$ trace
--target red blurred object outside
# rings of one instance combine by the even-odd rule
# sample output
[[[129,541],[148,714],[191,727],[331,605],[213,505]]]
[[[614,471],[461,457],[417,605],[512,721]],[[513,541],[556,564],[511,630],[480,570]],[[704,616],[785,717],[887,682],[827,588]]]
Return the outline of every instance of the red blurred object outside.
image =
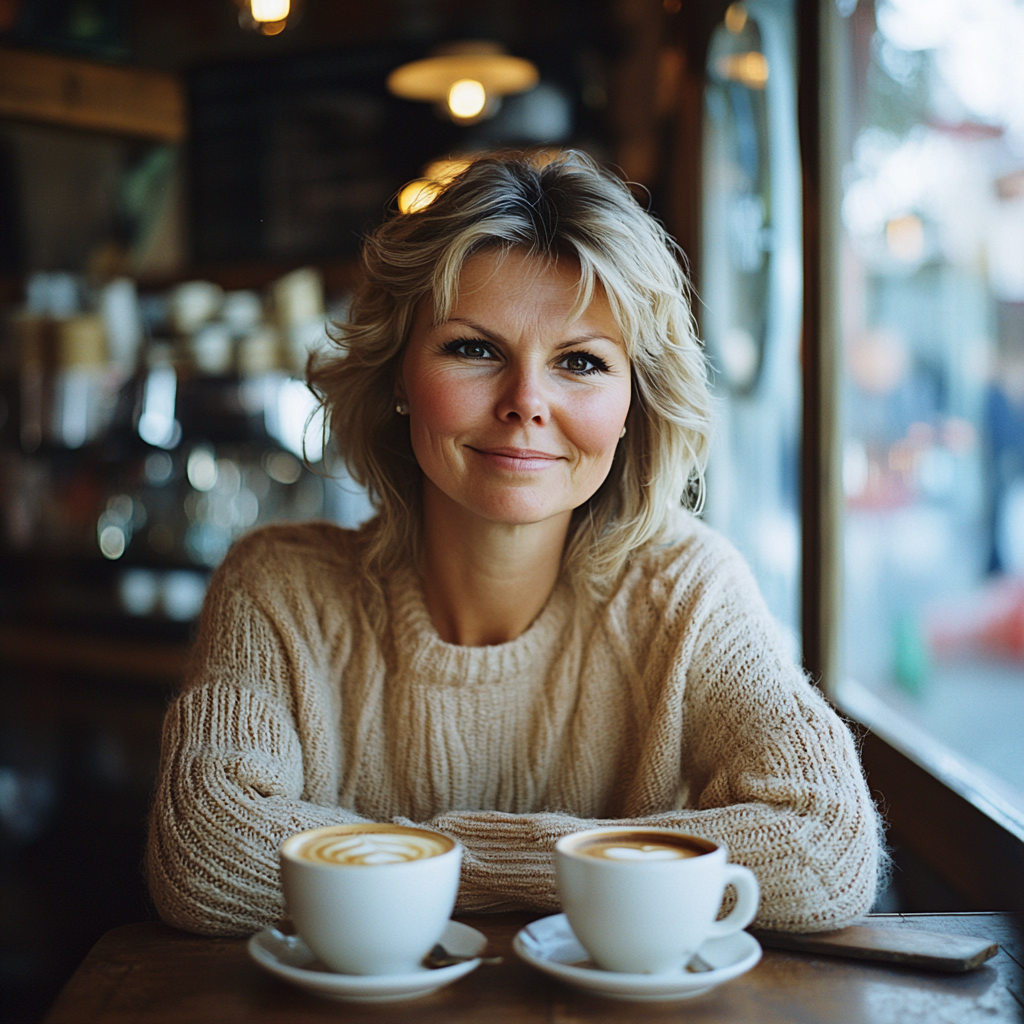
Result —
[[[1005,576],[999,578],[979,593],[969,606],[936,608],[929,617],[928,628],[929,644],[934,655],[939,658],[952,658],[971,653],[1024,662],[1024,576]]]

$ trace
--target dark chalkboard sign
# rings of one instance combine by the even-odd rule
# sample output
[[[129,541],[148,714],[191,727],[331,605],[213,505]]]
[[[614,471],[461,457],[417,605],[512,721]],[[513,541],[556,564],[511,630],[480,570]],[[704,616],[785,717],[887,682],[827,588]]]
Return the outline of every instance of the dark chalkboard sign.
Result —
[[[429,106],[396,99],[385,90],[385,77],[394,67],[421,54],[393,47],[356,49],[199,68],[189,78],[191,110],[191,207],[193,260],[197,265],[256,261],[293,262],[352,257],[357,253],[361,234],[381,220],[394,196],[405,182],[420,175],[425,163],[459,148],[460,129],[437,118]]]

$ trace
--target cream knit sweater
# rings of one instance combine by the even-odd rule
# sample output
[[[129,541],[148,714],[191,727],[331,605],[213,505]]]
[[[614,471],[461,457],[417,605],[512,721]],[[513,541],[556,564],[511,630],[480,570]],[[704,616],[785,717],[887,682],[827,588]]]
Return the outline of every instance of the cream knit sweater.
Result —
[[[867,911],[874,899],[881,833],[849,732],[793,664],[747,568],[730,544],[698,521],[686,516],[679,543],[639,553],[609,601],[599,607],[578,599],[561,583],[529,630],[510,643],[468,648],[442,642],[431,624],[417,576],[411,569],[385,581],[388,622],[382,638],[370,627],[355,565],[359,535],[327,524],[270,527],[237,543],[214,576],[204,609],[187,685],[168,712],[148,849],[151,895],[166,922],[214,936],[249,934],[282,914],[276,847],[296,830],[362,820],[426,823],[465,844],[459,910],[556,909],[551,849],[561,835],[615,821],[671,826],[727,844],[732,859],[753,869],[763,889],[759,926],[810,931],[841,926]]]

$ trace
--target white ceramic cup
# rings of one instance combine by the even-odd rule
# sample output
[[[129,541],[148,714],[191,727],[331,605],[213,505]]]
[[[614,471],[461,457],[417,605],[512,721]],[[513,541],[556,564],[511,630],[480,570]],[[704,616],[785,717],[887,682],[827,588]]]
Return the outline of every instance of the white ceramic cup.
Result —
[[[462,846],[450,838],[434,831],[387,824],[334,825],[289,836],[279,850],[285,904],[299,935],[327,966],[341,973],[361,975],[399,974],[414,971],[441,936],[454,910],[460,875]],[[318,860],[302,853],[316,843],[321,852]],[[420,849],[418,857],[406,857],[402,848]]]
[[[555,849],[556,883],[563,907],[574,933],[596,963],[605,970],[633,973],[658,973],[682,969],[704,940],[734,933],[753,921],[761,897],[755,876],[747,868],[727,863],[727,852],[724,846],[671,829],[613,826],[568,835],[557,842]],[[649,852],[630,846],[621,855],[594,857],[581,852],[581,848],[594,848],[594,839],[650,837]],[[738,896],[734,908],[723,920],[717,920],[726,886],[732,884]],[[690,848],[689,856],[676,857],[657,848],[660,842]]]

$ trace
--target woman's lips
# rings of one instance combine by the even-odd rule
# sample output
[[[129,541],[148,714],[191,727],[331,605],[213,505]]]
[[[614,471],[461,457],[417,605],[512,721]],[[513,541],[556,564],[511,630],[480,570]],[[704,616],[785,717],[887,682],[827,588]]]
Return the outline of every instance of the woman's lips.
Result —
[[[501,468],[523,471],[530,471],[546,469],[559,460],[560,456],[536,450],[520,448],[502,447],[483,449],[469,446],[471,450],[485,458],[492,464]]]

